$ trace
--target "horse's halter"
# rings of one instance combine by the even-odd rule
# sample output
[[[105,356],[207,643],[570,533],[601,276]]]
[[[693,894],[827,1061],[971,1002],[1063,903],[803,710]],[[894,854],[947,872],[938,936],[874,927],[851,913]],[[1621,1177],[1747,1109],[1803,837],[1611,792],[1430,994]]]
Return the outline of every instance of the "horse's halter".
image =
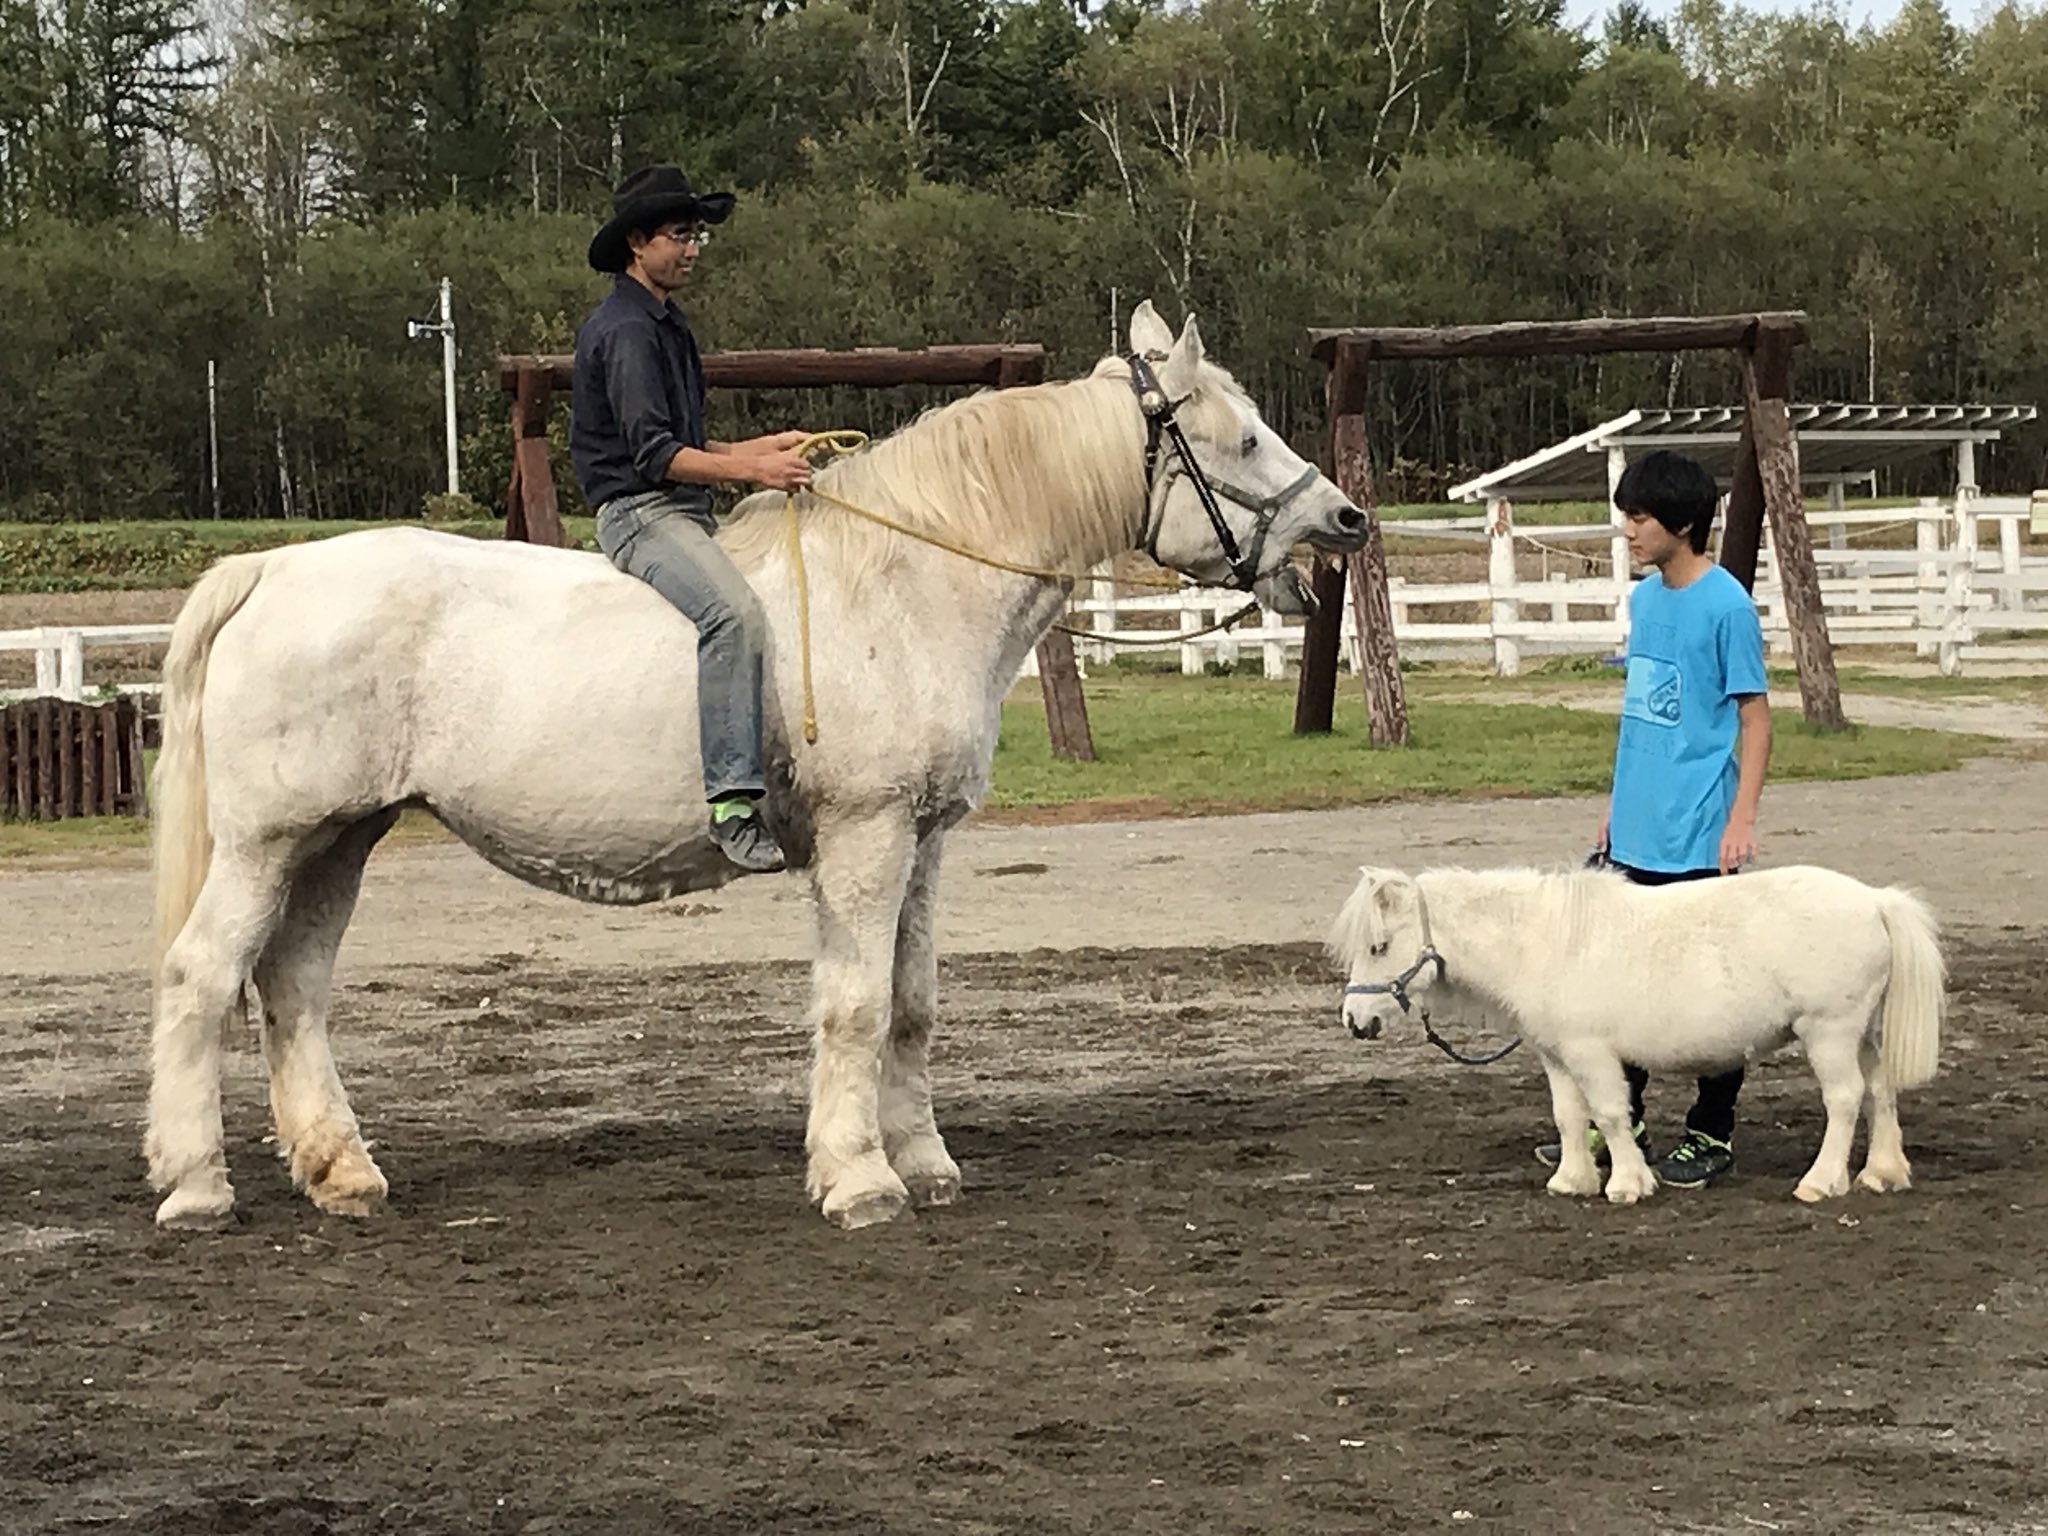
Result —
[[[1436,966],[1436,979],[1441,981],[1446,973],[1445,961],[1433,945],[1427,902],[1418,885],[1416,892],[1423,933],[1420,954],[1413,964],[1392,980],[1378,983],[1349,983],[1344,988],[1344,995],[1389,995],[1404,1014],[1412,1011],[1408,989],[1420,974],[1431,965]],[[1425,1036],[1430,1043],[1461,1064],[1484,1065],[1500,1060],[1519,1046],[1522,1040],[1519,1036],[1503,1048],[1485,1055],[1468,1055],[1459,1051],[1435,1031],[1425,1008],[1421,1015]],[[1355,1040],[1369,1038],[1358,1025],[1347,1024]]]
[[[1145,554],[1157,561],[1157,543],[1164,522],[1165,491],[1175,474],[1184,474],[1194,486],[1232,575],[1228,585],[1249,592],[1257,579],[1266,540],[1278,511],[1319,477],[1320,471],[1312,465],[1280,492],[1263,497],[1206,473],[1197,462],[1174,413],[1183,401],[1169,400],[1147,359],[1134,352],[1128,355],[1131,385],[1145,419],[1147,431],[1144,466],[1147,500],[1139,545]],[[1249,547],[1242,552],[1217,502],[1218,493],[1255,516]],[[1163,477],[1155,484],[1162,439],[1172,442],[1176,461],[1167,464]]]

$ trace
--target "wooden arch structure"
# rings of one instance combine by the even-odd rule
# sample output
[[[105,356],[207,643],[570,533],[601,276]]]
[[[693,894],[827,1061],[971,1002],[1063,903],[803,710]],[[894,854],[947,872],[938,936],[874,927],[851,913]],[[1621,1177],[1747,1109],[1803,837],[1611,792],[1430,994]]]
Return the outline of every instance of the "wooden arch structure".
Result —
[[[702,358],[708,388],[894,387],[904,385],[1010,387],[1040,383],[1044,378],[1045,349],[1037,343],[939,345],[912,352],[886,348],[769,350],[712,352]],[[497,359],[500,384],[509,395],[514,457],[505,499],[505,537],[558,546],[565,543],[548,455],[548,419],[553,396],[571,386],[573,354],[505,355]],[[1053,753],[1077,760],[1093,760],[1094,752],[1083,690],[1071,638],[1055,629],[1038,646],[1037,660]]]
[[[1740,315],[1652,318],[1611,318],[1457,326],[1316,329],[1308,332],[1309,353],[1325,366],[1329,468],[1340,488],[1359,506],[1374,506],[1365,413],[1370,371],[1376,361],[1731,350],[1740,358],[1746,407],[1722,532],[1721,563],[1748,589],[1753,587],[1764,518],[1770,517],[1806,720],[1827,729],[1845,725],[1801,490],[1801,481],[1789,409],[1791,356],[1807,337],[1803,312],[1768,312]],[[1296,733],[1328,732],[1332,726],[1347,574],[1361,643],[1361,670],[1371,739],[1377,745],[1407,743],[1408,718],[1393,632],[1383,543],[1377,526],[1366,549],[1343,560],[1318,558],[1313,585],[1320,607],[1305,636],[1295,719]]]

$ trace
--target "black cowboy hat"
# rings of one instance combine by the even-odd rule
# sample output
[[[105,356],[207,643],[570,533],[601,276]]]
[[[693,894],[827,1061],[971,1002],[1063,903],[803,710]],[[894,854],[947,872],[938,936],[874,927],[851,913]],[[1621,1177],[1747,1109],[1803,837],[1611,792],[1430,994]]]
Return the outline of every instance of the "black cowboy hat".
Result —
[[[669,220],[686,219],[709,224],[723,223],[732,210],[734,199],[732,192],[696,193],[680,170],[671,165],[655,165],[632,172],[615,189],[613,217],[593,236],[588,253],[589,265],[600,272],[623,273],[631,257],[627,234],[636,229],[647,231]]]

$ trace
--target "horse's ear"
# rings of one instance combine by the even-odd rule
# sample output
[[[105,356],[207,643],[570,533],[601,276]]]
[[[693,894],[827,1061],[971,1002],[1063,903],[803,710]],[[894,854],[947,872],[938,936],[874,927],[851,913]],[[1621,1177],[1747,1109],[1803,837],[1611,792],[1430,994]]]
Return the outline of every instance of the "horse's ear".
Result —
[[[1131,315],[1129,331],[1131,351],[1141,357],[1164,359],[1176,344],[1171,329],[1155,309],[1151,300],[1141,301]]]
[[[1195,392],[1205,353],[1195,318],[1190,314],[1165,361],[1157,370],[1161,386],[1172,400],[1186,399]]]

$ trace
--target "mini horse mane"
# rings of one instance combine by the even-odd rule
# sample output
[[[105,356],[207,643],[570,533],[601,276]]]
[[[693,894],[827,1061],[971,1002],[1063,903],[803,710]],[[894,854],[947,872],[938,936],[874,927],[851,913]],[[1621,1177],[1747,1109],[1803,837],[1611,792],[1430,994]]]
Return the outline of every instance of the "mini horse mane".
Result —
[[[1361,871],[1406,882],[1427,902],[1422,883],[1449,884],[1454,891],[1471,883],[1486,886],[1489,895],[1525,896],[1532,901],[1535,914],[1545,921],[1540,931],[1525,930],[1545,944],[1576,951],[1616,917],[1614,897],[1630,888],[1624,876],[1608,868],[1544,868],[1528,866],[1475,871],[1454,865],[1423,870],[1413,877],[1390,870]],[[1333,921],[1324,946],[1333,963],[1347,965],[1390,937],[1389,925],[1376,897],[1382,883],[1361,879]],[[1446,955],[1447,978],[1454,986],[1455,956]],[[1432,933],[1432,940],[1442,947],[1441,933]],[[1449,892],[1439,891],[1439,902]]]

